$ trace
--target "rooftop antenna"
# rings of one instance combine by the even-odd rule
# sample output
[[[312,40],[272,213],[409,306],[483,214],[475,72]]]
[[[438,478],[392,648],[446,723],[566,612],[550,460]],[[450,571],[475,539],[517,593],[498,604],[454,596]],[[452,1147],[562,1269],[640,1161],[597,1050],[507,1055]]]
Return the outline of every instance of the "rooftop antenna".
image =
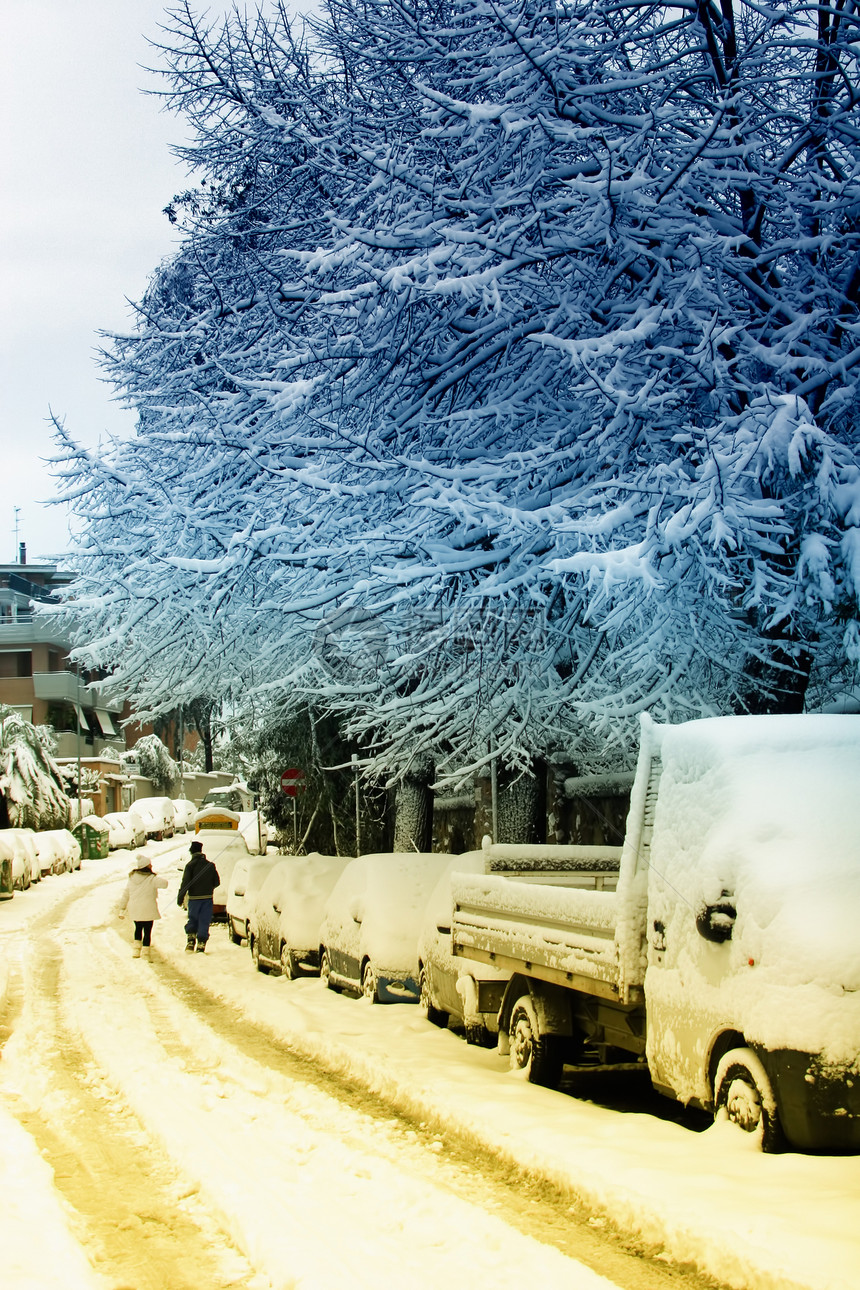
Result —
[[[20,507],[14,505],[14,531],[15,541],[13,561],[18,558],[19,548],[19,541],[18,543]]]

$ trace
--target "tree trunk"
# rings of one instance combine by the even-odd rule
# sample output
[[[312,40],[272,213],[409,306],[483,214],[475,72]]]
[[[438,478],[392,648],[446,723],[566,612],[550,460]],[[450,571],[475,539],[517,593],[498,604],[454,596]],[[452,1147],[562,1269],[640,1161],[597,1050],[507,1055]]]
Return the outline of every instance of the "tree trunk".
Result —
[[[431,846],[432,826],[432,797],[429,776],[422,778],[407,778],[397,785],[393,851],[429,851]]]
[[[538,809],[541,797],[537,777],[522,775],[503,787],[499,786],[497,814],[497,840],[501,843],[514,843],[529,844],[537,841],[540,831],[538,824]]]
[[[798,643],[780,635],[778,631],[762,635],[762,649],[769,649],[769,657],[752,659],[747,665],[746,674],[752,684],[745,697],[744,709],[751,714],[795,714],[803,712],[812,664],[812,655]]]

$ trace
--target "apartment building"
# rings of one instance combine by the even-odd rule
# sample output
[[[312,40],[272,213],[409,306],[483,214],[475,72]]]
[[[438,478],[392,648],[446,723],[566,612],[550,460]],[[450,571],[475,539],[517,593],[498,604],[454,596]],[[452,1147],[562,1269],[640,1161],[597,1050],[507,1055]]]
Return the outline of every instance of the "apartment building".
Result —
[[[21,543],[17,564],[0,564],[0,701],[18,710],[25,719],[35,724],[51,724],[58,737],[58,758],[116,758],[127,746],[120,724],[121,712],[119,705],[108,705],[88,683],[91,678],[69,662],[70,638],[60,624],[32,611],[33,602],[50,605],[58,589],[71,581],[73,575],[50,563],[27,564],[25,546]]]

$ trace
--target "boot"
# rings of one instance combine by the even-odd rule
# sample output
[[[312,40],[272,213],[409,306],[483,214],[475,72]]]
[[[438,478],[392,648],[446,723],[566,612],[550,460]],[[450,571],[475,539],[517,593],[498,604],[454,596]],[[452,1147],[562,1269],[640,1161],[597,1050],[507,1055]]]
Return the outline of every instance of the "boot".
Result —
[[[186,952],[192,952],[195,950],[196,938],[192,935],[187,936],[186,948]]]
[[[205,952],[206,942],[198,939],[196,947],[196,952],[201,953]]]
[[[140,958],[142,949],[141,942],[136,940],[133,945],[133,958]]]
[[[151,960],[151,946],[142,946],[142,958],[146,960]]]

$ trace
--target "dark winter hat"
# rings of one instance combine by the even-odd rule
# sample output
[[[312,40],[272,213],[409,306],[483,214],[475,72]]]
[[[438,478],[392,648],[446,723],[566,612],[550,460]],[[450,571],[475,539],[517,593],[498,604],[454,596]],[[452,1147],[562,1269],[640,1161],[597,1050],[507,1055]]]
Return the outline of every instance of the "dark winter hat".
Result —
[[[190,850],[192,853],[197,852],[203,852],[203,846],[201,842],[194,840],[190,845]]]

